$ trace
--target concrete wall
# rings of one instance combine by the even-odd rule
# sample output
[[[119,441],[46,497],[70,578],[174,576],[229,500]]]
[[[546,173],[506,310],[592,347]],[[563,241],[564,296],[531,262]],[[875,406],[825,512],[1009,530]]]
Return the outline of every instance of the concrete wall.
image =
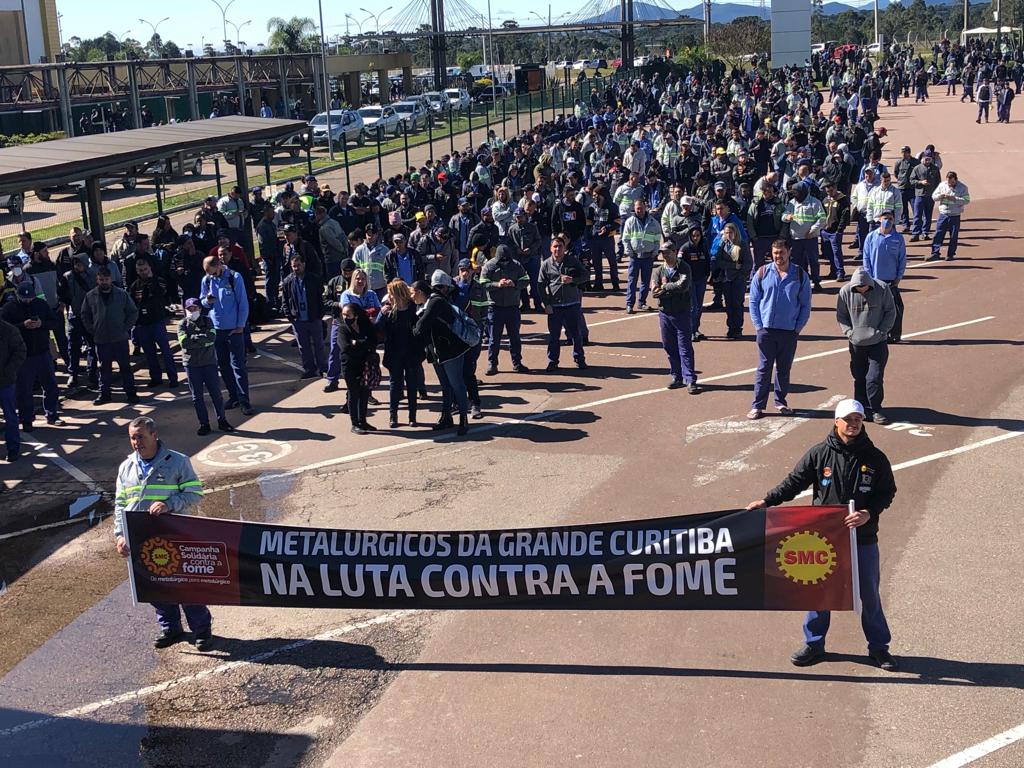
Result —
[[[59,47],[57,31],[56,0],[0,0],[0,65],[18,65],[38,63],[42,57],[51,62]],[[9,46],[18,36],[27,43],[27,51],[20,47],[16,49]]]
[[[19,11],[0,10],[0,66],[15,65],[23,65],[28,63],[28,44],[25,36],[23,16]]]
[[[801,65],[810,55],[810,43],[811,9],[810,0],[771,0],[771,65],[773,69],[796,64]]]

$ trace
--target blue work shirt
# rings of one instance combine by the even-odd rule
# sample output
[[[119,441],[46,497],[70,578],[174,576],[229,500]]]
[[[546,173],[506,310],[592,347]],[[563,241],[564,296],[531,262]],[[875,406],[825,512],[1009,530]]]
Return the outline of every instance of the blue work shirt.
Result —
[[[414,272],[411,252],[407,249],[404,254],[396,252],[396,264],[399,278],[410,286],[414,281]]]
[[[244,281],[239,273],[225,267],[220,276],[204,275],[201,284],[199,297],[204,307],[209,307],[209,315],[216,330],[231,330],[244,327],[248,319],[249,307]],[[206,297],[211,295],[215,298],[213,305],[207,303]]]
[[[749,310],[752,322],[756,330],[770,329],[801,331],[809,320],[811,309],[811,281],[801,267],[791,262],[785,276],[780,276],[774,264],[767,264],[756,271],[750,285]]]
[[[906,268],[906,245],[902,234],[898,233],[894,225],[888,234],[883,234],[880,228],[872,231],[866,236],[862,253],[864,270],[874,279],[885,282],[889,282],[902,279]]]

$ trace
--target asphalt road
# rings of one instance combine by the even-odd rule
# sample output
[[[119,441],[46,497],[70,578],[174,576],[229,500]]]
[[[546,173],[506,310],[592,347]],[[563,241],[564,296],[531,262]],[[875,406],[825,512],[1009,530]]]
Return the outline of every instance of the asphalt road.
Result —
[[[63,543],[42,541],[0,598],[0,759],[13,765],[594,766],[624,765],[927,766],[1019,725],[1024,708],[1018,513],[1024,497],[1017,479],[1024,453],[1021,269],[1020,124],[975,126],[969,107],[941,97],[926,106],[907,105],[883,114],[892,147],[933,142],[973,193],[956,262],[923,263],[928,247],[913,243],[905,291],[905,343],[894,347],[887,372],[887,411],[895,423],[867,430],[896,466],[898,497],[881,521],[883,599],[903,669],[892,675],[867,664],[855,614],[835,616],[825,663],[798,670],[787,659],[800,642],[800,615],[788,613],[389,612],[214,609],[219,650],[203,656],[186,644],[156,653],[149,645],[154,629],[148,606],[132,607],[107,521]],[[528,315],[526,359],[534,374],[510,374],[507,353],[483,389],[485,417],[462,442],[407,428],[357,438],[319,385],[299,382],[285,328],[269,329],[252,364],[256,413],[237,436],[197,439],[187,395],[165,392],[133,409],[116,405],[69,410],[69,428],[37,430],[36,436],[93,481],[108,481],[128,447],[123,427],[137,413],[154,414],[169,445],[190,454],[208,489],[203,514],[301,524],[410,530],[525,526],[622,519],[737,507],[763,495],[829,427],[831,402],[851,392],[846,345],[835,324],[835,284],[819,297],[799,347],[791,402],[801,417],[746,422],[755,354],[752,343],[724,341],[724,315],[705,315],[707,340],[695,349],[706,393],[670,392],[654,314],[625,315],[620,296],[588,299],[590,370],[546,374],[539,316]],[[1024,742],[1018,741],[968,764],[1009,768],[1024,764]],[[10,470],[10,485],[59,469],[36,454]]]

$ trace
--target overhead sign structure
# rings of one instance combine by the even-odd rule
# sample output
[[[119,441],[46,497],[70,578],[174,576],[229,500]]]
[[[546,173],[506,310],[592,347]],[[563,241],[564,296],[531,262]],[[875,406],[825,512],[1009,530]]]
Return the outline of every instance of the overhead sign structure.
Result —
[[[424,532],[317,529],[179,515],[126,514],[133,598],[141,602],[330,608],[702,610],[855,610],[856,606],[856,564],[851,532],[845,526],[846,507],[800,506],[546,528]]]
[[[811,11],[811,4],[809,0],[771,0],[771,68],[776,69],[786,66],[803,65],[810,55]]]

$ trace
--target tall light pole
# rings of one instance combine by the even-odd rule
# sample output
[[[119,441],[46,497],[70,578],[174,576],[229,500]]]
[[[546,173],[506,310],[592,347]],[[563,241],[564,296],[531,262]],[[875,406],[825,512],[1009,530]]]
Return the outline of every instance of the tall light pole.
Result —
[[[874,0],[873,18],[874,22],[874,40],[876,45],[879,45],[879,7],[878,0]],[[881,54],[880,49],[878,54]]]
[[[228,0],[226,4],[222,4],[223,0],[209,0],[216,5],[222,14],[223,32],[223,40],[228,41],[227,30],[227,11],[236,0]]]
[[[348,23],[350,21],[356,24],[359,36],[363,35],[362,34],[362,25],[366,20],[361,21],[357,19],[349,13],[345,13],[346,23],[346,36],[349,36]]]
[[[252,23],[252,21],[248,20],[240,24],[236,24],[230,21],[231,20],[226,20],[226,24],[230,25],[234,29],[236,33],[236,47],[240,47],[240,30],[246,26]]]
[[[323,14],[322,0],[318,0],[321,46],[321,61],[323,84],[324,104],[327,115],[327,132],[329,156],[332,161],[335,159],[334,153],[332,133],[332,114],[329,81],[329,76],[327,70],[326,47],[326,37],[324,25]],[[347,140],[343,129],[341,133],[340,138],[343,143]]]
[[[383,53],[384,49],[383,39],[380,33],[380,20],[383,14],[391,10],[393,6],[389,6],[376,15],[364,7],[360,7],[360,10],[368,14],[368,18],[374,18],[380,47],[380,52]]]
[[[131,33],[131,28],[119,36],[116,37],[119,43],[120,52],[124,55],[125,60],[127,60],[127,54],[124,43],[126,37]]]
[[[549,3],[548,10],[548,16],[546,23],[548,27],[547,38],[547,58],[549,64],[551,60],[552,46],[552,34],[550,28],[552,26],[551,11],[551,6]],[[535,11],[530,11],[531,14],[535,16],[544,24],[546,19]]]
[[[170,17],[165,17],[154,24],[145,19],[140,18],[138,22],[145,24],[151,28],[153,37],[157,37],[157,31],[160,25],[170,19]]]

